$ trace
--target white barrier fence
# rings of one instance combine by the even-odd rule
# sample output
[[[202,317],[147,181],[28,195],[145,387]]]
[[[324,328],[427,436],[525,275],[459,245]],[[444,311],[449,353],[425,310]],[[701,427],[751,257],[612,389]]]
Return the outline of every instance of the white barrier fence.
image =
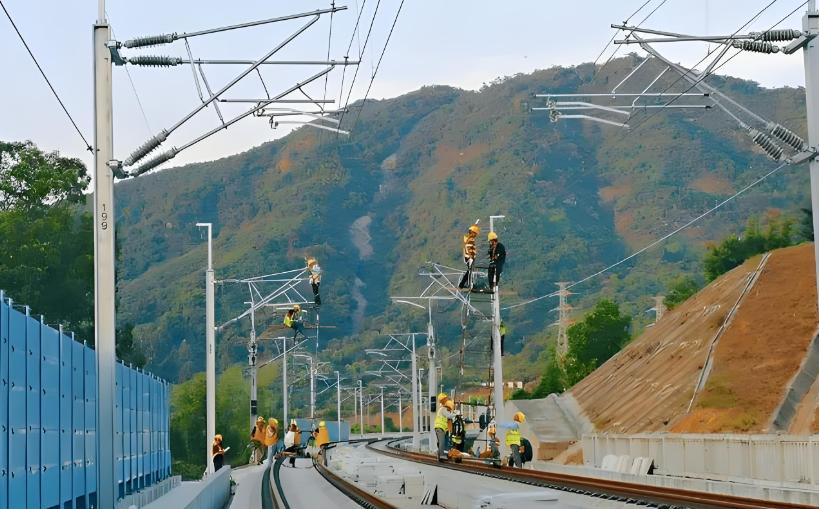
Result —
[[[708,434],[677,434],[654,433],[625,435],[611,434],[584,434],[582,441],[585,466],[602,468],[604,458],[609,455],[652,458],[657,474],[707,479],[745,481],[750,480],[767,481],[784,485],[813,485],[809,489],[819,489],[819,436]]]

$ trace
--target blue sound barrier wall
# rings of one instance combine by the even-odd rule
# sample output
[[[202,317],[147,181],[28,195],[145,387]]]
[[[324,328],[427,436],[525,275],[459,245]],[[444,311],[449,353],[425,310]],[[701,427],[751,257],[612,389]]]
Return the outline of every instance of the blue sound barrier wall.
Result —
[[[15,305],[0,292],[0,509],[87,509],[96,505],[96,459],[98,446],[96,432],[96,366],[95,351],[63,332],[44,324],[41,317],[35,317],[26,309]],[[116,476],[120,498],[170,477],[169,414],[169,383],[148,373],[118,363],[116,369],[115,435]]]

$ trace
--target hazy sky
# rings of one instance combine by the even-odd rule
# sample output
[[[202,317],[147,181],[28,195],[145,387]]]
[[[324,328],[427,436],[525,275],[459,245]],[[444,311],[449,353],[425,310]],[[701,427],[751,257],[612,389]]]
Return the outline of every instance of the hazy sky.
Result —
[[[497,77],[551,67],[593,61],[612,35],[610,23],[621,22],[646,0],[568,2],[552,0],[406,0],[391,42],[369,96],[376,98],[392,97],[433,83],[475,89]],[[2,0],[87,138],[92,136],[92,96],[91,27],[98,9],[96,0]],[[0,65],[4,71],[0,86],[0,140],[30,139],[44,148],[83,158],[89,164],[91,159],[33,65],[6,18],[0,13]],[[185,32],[327,7],[330,1],[197,0],[108,0],[107,11],[117,40],[165,32]],[[159,130],[173,124],[199,103],[190,68],[183,66],[165,69],[130,67],[130,73],[146,114],[140,112],[128,77],[122,67],[114,67],[115,155],[120,159]],[[732,33],[761,9],[771,0],[667,0],[643,26],[686,33]],[[304,22],[300,20],[189,40],[195,58],[226,58],[256,60]],[[172,164],[211,159],[238,152],[284,134],[284,129],[271,130],[264,119],[248,118],[177,157]],[[742,54],[719,72],[754,80],[771,87],[804,85],[802,56]],[[381,0],[351,101],[363,96],[401,0]],[[278,55],[283,59],[322,59],[326,58],[330,16],[323,18]],[[364,0],[335,1],[350,8],[334,16],[331,59],[343,59],[350,41],[358,10]],[[268,88],[282,90],[318,70],[314,68],[286,69],[269,66],[263,72]],[[216,113],[210,108],[171,137],[166,146],[179,145],[218,124]],[[800,4],[803,0],[778,0],[746,30],[766,30]],[[663,46],[672,58],[691,66],[707,52],[707,46],[701,43]],[[354,59],[363,44],[377,0],[367,0],[362,18],[360,40],[354,38],[350,55]],[[168,46],[124,51],[126,55],[158,54],[185,57],[185,44],[178,42]],[[242,68],[205,68],[214,89],[219,87]],[[258,77],[245,83],[231,97],[259,97],[262,92]],[[327,84],[327,98],[339,99],[342,71],[337,67]],[[653,0],[630,21],[635,25],[664,0]],[[800,29],[802,8],[780,26]],[[324,80],[306,88],[312,96],[324,96]],[[349,86],[354,69],[347,69],[345,89]],[[236,107],[224,109],[226,114],[240,112]]]

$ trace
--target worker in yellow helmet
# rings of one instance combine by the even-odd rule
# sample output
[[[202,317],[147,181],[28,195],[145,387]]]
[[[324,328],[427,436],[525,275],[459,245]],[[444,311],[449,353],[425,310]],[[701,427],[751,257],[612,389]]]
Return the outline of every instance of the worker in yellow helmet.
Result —
[[[224,464],[224,455],[227,450],[222,446],[223,438],[221,434],[215,434],[212,445],[212,460],[214,468],[214,471],[218,471]]]
[[[308,257],[306,261],[309,275],[309,279],[314,296],[314,302],[316,306],[321,306],[321,300],[319,292],[321,280],[322,270],[316,259],[312,257]]]
[[[476,240],[480,232],[480,227],[476,224],[472,224],[463,237],[463,256],[467,269],[462,278],[459,284],[459,288],[463,289],[464,288],[472,288],[471,273],[474,262],[477,255]]]
[[[489,257],[489,264],[488,275],[490,292],[493,292],[495,287],[499,284],[500,278],[506,259],[506,251],[504,245],[498,241],[498,235],[494,232],[490,232],[488,235],[488,240],[490,244],[488,253]]]
[[[525,414],[519,411],[514,414],[512,422],[498,423],[496,427],[507,429],[505,441],[507,446],[511,448],[510,466],[522,467],[522,461],[520,449],[521,445],[521,438],[520,425],[526,422]]]
[[[318,427],[318,432],[317,436],[315,440],[315,446],[320,449],[324,446],[330,442],[329,432],[326,425],[326,421],[320,421]]]
[[[440,393],[437,398],[438,404],[434,426],[438,446],[437,450],[438,460],[443,461],[446,457],[445,451],[446,445],[446,437],[448,430],[448,421],[453,417],[452,412],[448,409],[446,404],[449,400],[447,393]]]
[[[266,425],[264,417],[259,416],[256,421],[256,422],[251,431],[250,436],[253,449],[250,460],[250,464],[255,465],[261,464],[263,460],[265,451],[265,431]]]
[[[274,453],[278,446],[279,437],[278,426],[278,420],[270,416],[266,429],[265,427],[264,445],[267,447],[267,460],[272,464]]]
[[[294,334],[293,339],[295,340],[299,333],[303,336],[305,336],[303,319],[301,307],[299,304],[295,304],[291,309],[287,311],[282,322],[285,326],[294,330]]]

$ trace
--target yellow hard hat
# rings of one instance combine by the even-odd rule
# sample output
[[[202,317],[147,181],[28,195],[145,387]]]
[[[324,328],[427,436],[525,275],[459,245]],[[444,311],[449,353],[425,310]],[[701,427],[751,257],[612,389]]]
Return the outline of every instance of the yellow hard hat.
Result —
[[[220,443],[223,439],[222,435],[220,434],[216,434],[214,437],[214,441],[219,441]]]
[[[449,398],[447,394],[442,392],[438,394],[437,398],[439,402],[442,402]]]
[[[519,411],[514,414],[513,419],[513,420],[518,422],[523,423],[526,421],[526,417],[524,413]]]
[[[455,403],[451,400],[447,400],[444,404],[450,411],[454,410]]]
[[[494,232],[489,232],[487,237],[489,241],[496,240],[498,239],[498,235]]]
[[[263,422],[265,420],[263,416],[258,416],[257,421],[257,422],[261,421]]]
[[[473,225],[469,227],[469,231],[475,234],[479,234],[480,232],[480,228],[477,224],[473,224]]]
[[[319,424],[320,429],[322,427],[326,427],[326,422],[324,421],[320,421]]]
[[[293,308],[294,310],[298,312],[301,311],[301,308],[299,304],[295,304]]]
[[[313,265],[315,265],[317,262],[316,258],[310,257],[307,259],[307,266],[310,267]]]
[[[278,421],[276,418],[270,417],[268,420],[268,424],[276,426],[278,425]]]

